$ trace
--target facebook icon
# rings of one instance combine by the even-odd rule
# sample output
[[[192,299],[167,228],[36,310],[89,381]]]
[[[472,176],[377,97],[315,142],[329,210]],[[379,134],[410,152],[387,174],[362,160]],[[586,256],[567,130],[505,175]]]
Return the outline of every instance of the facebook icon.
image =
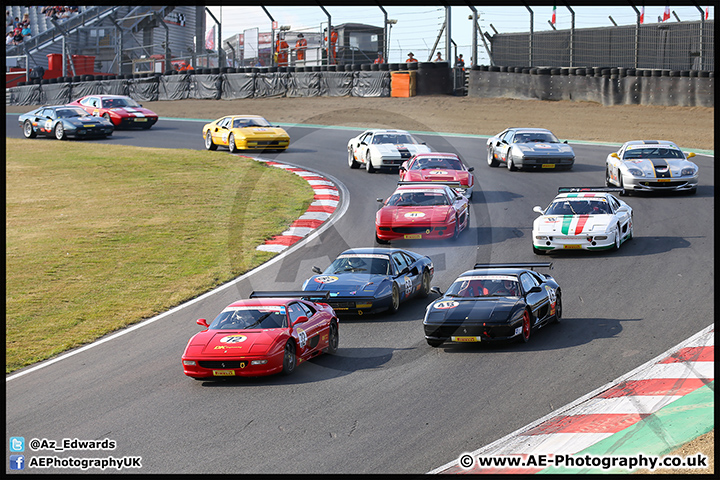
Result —
[[[23,470],[25,461],[24,460],[24,455],[11,455],[10,458],[10,469],[13,470]]]

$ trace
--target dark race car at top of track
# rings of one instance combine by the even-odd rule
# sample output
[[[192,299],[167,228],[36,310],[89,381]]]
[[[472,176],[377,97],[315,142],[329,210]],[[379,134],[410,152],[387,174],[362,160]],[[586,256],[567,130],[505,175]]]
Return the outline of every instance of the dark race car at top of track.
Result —
[[[60,105],[44,106],[18,116],[19,125],[22,129],[25,138],[34,138],[38,135],[52,136],[59,140],[64,140],[70,137],[78,139],[94,137],[104,138],[113,134],[114,126],[110,121],[100,117],[92,116],[79,107]]]
[[[445,343],[484,342],[517,339],[525,342],[529,341],[531,332],[553,322],[559,322],[562,315],[561,288],[552,276],[534,271],[533,268],[551,268],[553,263],[508,263],[504,264],[475,264],[474,268],[461,274],[443,294],[437,286],[430,290],[443,296],[427,306],[423,324],[426,341],[430,346],[437,347]]]
[[[297,365],[324,352],[334,354],[339,347],[338,319],[330,306],[324,303],[307,301],[307,292],[282,291],[278,292],[253,292],[248,299],[234,302],[226,307],[209,325],[205,319],[196,320],[198,324],[207,328],[191,337],[182,356],[182,363],[185,375],[200,380],[204,379],[243,376],[263,376],[281,372],[286,375],[292,373]],[[315,295],[325,300],[327,295]]]

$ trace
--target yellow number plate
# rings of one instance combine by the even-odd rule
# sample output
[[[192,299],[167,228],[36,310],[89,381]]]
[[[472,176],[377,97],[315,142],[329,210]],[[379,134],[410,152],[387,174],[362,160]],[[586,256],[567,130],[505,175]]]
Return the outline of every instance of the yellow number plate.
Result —
[[[670,179],[657,179],[658,182],[669,182],[672,180]]]
[[[135,118],[134,122],[145,122],[149,119],[145,118]]]
[[[216,376],[235,376],[235,371],[233,370],[213,370],[213,375]]]
[[[422,234],[411,234],[407,235],[404,235],[403,239],[420,239],[422,238]]]
[[[564,245],[563,248],[566,249],[580,249],[582,248],[581,245]]]
[[[544,164],[543,163],[542,168],[555,168],[555,164]]]
[[[453,336],[452,335],[451,340],[455,342],[480,342],[481,338],[480,337],[470,336]]]

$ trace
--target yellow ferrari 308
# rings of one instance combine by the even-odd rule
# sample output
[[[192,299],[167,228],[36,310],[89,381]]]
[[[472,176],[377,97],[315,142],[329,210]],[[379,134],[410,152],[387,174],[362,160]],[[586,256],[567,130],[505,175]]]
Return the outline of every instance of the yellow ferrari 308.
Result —
[[[211,150],[216,150],[218,146],[226,146],[232,154],[242,150],[269,150],[282,151],[288,148],[290,139],[288,134],[283,128],[271,125],[264,117],[253,115],[230,115],[221,118],[203,126],[202,132],[206,149]]]

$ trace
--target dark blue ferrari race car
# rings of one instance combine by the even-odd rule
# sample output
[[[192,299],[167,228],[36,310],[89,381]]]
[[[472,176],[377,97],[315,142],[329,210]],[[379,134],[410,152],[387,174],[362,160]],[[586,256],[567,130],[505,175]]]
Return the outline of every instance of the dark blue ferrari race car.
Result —
[[[410,251],[401,249],[368,247],[347,250],[340,254],[332,264],[322,272],[318,267],[312,267],[316,275],[303,282],[303,291],[329,292],[329,298],[322,301],[329,304],[338,314],[354,314],[375,313],[383,311],[394,313],[399,309],[401,303],[413,297],[425,297],[429,296],[434,270],[433,262],[429,257]]]
[[[53,136],[60,141],[70,137],[79,138],[99,137],[104,138],[110,136],[114,130],[113,122],[102,117],[92,116],[79,107],[59,105],[57,106],[44,106],[21,115],[18,118],[19,125],[22,129],[25,138],[34,138],[38,135]]]

